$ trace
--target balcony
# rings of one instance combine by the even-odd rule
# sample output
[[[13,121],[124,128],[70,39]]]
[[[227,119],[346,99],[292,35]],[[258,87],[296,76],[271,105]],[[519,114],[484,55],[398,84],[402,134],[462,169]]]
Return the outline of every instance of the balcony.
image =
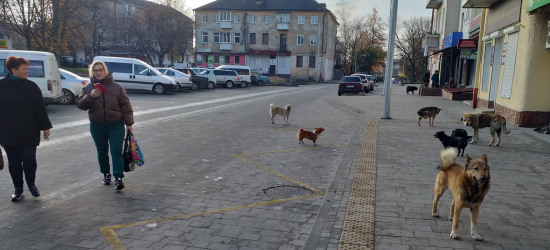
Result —
[[[462,7],[463,8],[488,8],[501,0],[467,0]]]
[[[277,29],[280,30],[289,30],[289,23],[277,23]]]
[[[422,45],[424,49],[424,56],[427,56],[437,50],[438,50],[439,46],[439,40],[440,36],[438,35],[425,35],[427,36],[422,39]]]
[[[220,50],[232,50],[232,44],[230,43],[220,43]]]
[[[444,0],[428,0],[427,3],[426,9],[437,9],[442,5],[443,1]]]
[[[220,23],[220,28],[223,29],[231,29],[232,27],[232,22],[230,21],[222,21],[218,22]]]

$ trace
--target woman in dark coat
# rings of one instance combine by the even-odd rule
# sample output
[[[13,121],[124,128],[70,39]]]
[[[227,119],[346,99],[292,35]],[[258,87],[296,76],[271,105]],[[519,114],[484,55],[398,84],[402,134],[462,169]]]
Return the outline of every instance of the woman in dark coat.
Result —
[[[24,58],[11,56],[7,59],[5,67],[9,73],[6,77],[0,80],[0,143],[5,149],[9,163],[9,171],[15,188],[15,192],[12,196],[12,201],[16,201],[22,199],[24,181],[23,176],[25,177],[29,190],[34,197],[38,197],[41,194],[35,184],[37,166],[36,155],[36,149],[40,142],[40,131],[43,131],[45,140],[49,138],[50,130],[52,126],[47,114],[43,100],[42,93],[36,83],[27,79],[29,73],[28,66],[30,65],[29,61]]]

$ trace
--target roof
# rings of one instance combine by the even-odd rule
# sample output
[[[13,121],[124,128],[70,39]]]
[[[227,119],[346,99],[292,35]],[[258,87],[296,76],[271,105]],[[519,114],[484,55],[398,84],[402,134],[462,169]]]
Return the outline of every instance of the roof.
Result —
[[[263,4],[259,5],[256,4],[257,0],[218,0],[211,3],[202,6],[193,10],[259,10],[294,11],[331,11],[326,8],[326,4],[321,4],[314,0],[263,0]]]

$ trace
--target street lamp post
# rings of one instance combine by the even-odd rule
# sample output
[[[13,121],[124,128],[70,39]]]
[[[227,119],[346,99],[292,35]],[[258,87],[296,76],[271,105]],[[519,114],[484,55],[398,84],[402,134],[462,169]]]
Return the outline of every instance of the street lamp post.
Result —
[[[391,79],[393,68],[393,63],[395,40],[396,26],[397,18],[397,14],[398,0],[391,0],[390,27],[389,31],[388,48],[386,62],[386,69],[384,81],[384,95],[385,99],[384,104],[384,114],[382,119],[391,119],[390,115],[391,89]]]

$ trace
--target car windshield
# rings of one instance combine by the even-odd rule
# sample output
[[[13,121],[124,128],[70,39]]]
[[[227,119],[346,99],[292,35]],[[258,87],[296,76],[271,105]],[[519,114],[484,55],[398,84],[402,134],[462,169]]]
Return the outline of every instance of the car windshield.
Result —
[[[361,82],[361,78],[358,76],[345,76],[342,80],[342,82]]]
[[[198,74],[200,75],[208,75],[210,72],[210,70],[204,70],[200,73]]]
[[[364,75],[355,75],[358,76],[362,79],[364,79],[368,78]]]

